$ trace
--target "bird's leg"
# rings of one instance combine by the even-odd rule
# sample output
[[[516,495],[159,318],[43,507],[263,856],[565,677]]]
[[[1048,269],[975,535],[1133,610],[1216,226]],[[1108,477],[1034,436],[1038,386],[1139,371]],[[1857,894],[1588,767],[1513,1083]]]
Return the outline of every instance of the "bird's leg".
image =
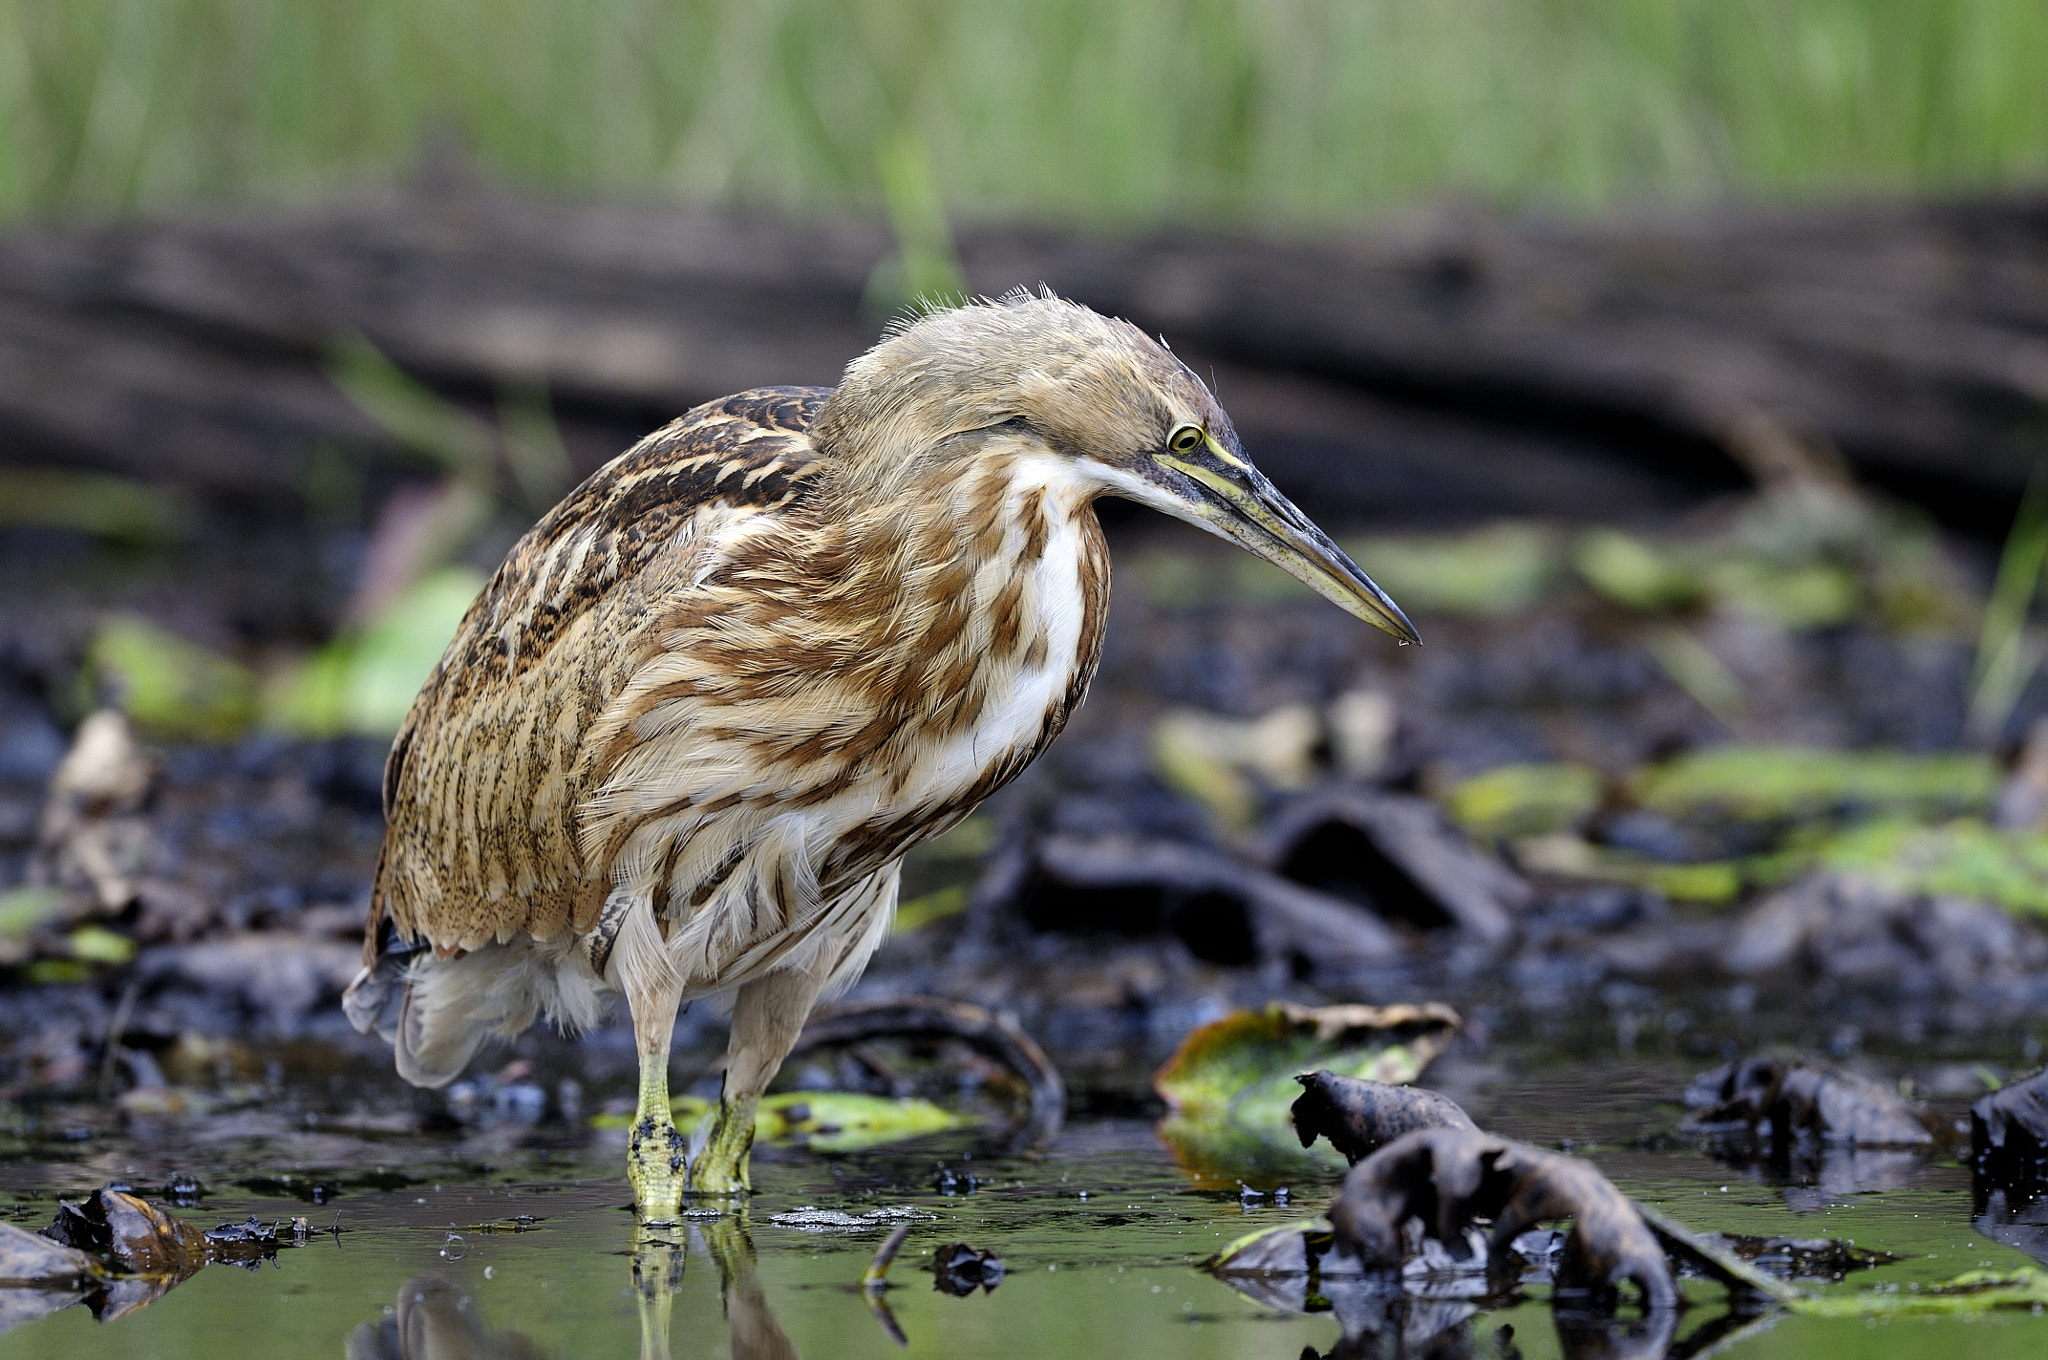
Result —
[[[760,1098],[794,1045],[812,1008],[828,979],[797,972],[770,973],[741,987],[737,993],[719,1109],[707,1142],[690,1165],[690,1190],[693,1195],[736,1195],[749,1190],[749,1157]]]
[[[668,1090],[668,1064],[670,1043],[680,998],[680,986],[658,985],[644,988],[627,987],[627,997],[634,1023],[640,1075],[638,1105],[629,1135],[628,1176],[634,1190],[636,1212],[643,1223],[677,1222],[686,1178],[685,1140],[674,1124]]]

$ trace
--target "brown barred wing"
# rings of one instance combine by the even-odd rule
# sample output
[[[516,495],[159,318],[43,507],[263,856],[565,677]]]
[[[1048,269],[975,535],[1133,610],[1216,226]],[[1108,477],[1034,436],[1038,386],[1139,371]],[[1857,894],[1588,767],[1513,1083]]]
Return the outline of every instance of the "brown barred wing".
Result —
[[[822,469],[805,432],[829,389],[775,388],[750,391],[693,410],[591,476],[521,539],[480,595],[415,702],[388,759],[384,789],[387,829],[365,941],[374,963],[387,915],[398,937],[426,940],[442,951],[469,949],[527,931],[541,939],[590,927],[606,896],[605,866],[587,864],[577,845],[577,817],[588,790],[583,736],[645,658],[660,649],[659,631],[683,590],[712,571],[729,545],[796,512]]]

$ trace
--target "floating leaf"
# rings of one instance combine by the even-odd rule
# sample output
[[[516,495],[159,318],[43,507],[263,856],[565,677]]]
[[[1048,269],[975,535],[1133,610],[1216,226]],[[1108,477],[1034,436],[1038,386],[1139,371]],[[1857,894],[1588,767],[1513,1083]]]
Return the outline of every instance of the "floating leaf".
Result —
[[[1152,1081],[1171,1111],[1158,1130],[1178,1159],[1195,1171],[1224,1176],[1280,1177],[1341,1171],[1344,1159],[1322,1143],[1304,1152],[1292,1127],[1288,1111],[1300,1092],[1295,1075],[1317,1069],[1392,1084],[1412,1082],[1445,1047],[1461,1022],[1455,1011],[1438,1003],[1381,1007],[1350,1005],[1310,1008],[1280,1001],[1260,1010],[1240,1010],[1191,1032]]]
[[[754,1127],[757,1142],[799,1144],[818,1152],[843,1153],[966,1126],[970,1120],[920,1098],[890,1098],[850,1092],[782,1092],[762,1098]],[[680,1126],[688,1129],[713,1110],[715,1102],[683,1095],[671,1101],[672,1114]]]
[[[2025,1309],[2038,1312],[2048,1308],[2048,1272],[2034,1267],[2004,1272],[1980,1270],[1963,1273],[1945,1281],[1915,1288],[1842,1292],[1795,1298],[1788,1304],[1795,1313],[1826,1318],[1878,1318],[1967,1314],[2010,1309]]]

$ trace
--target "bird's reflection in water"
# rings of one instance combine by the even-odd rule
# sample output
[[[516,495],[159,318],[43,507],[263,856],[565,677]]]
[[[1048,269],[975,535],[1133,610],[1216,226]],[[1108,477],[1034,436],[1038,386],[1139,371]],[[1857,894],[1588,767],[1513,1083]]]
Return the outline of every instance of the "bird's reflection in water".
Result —
[[[708,1257],[718,1268],[733,1360],[801,1360],[800,1354],[783,1329],[762,1288],[753,1244],[742,1220],[728,1215],[702,1226],[636,1228],[631,1258],[641,1331],[641,1360],[670,1360],[669,1327],[671,1311],[688,1256]],[[377,1322],[359,1324],[346,1343],[345,1360],[542,1360],[543,1352],[529,1337],[514,1331],[492,1331],[477,1301],[455,1280],[436,1271],[413,1276],[399,1290],[396,1305]]]
[[[543,1353],[528,1337],[516,1332],[492,1332],[469,1291],[444,1274],[429,1272],[412,1277],[399,1288],[396,1305],[377,1323],[360,1323],[345,1343],[345,1360],[542,1360]]]

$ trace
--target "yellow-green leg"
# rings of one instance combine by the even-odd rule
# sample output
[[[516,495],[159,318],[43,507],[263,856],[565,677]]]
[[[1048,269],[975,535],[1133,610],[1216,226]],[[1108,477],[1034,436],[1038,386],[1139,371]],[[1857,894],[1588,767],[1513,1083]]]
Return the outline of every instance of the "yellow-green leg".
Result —
[[[668,1060],[680,989],[663,986],[639,988],[628,985],[627,998],[632,1015],[639,1060],[639,1091],[637,1109],[628,1139],[628,1176],[634,1191],[636,1214],[645,1223],[672,1223],[678,1221],[686,1180],[686,1142],[674,1123],[668,1092]]]
[[[706,1144],[691,1162],[689,1190],[693,1195],[714,1196],[744,1195],[749,1189],[749,1158],[760,1098],[798,1038],[813,1005],[828,979],[801,973],[775,973],[742,986],[737,993],[719,1112]]]
[[[686,1178],[685,1140],[674,1123],[668,1096],[666,1043],[657,1057],[642,1053],[638,1107],[629,1135],[628,1176],[634,1190],[636,1213],[646,1223],[671,1223],[678,1220]]]

